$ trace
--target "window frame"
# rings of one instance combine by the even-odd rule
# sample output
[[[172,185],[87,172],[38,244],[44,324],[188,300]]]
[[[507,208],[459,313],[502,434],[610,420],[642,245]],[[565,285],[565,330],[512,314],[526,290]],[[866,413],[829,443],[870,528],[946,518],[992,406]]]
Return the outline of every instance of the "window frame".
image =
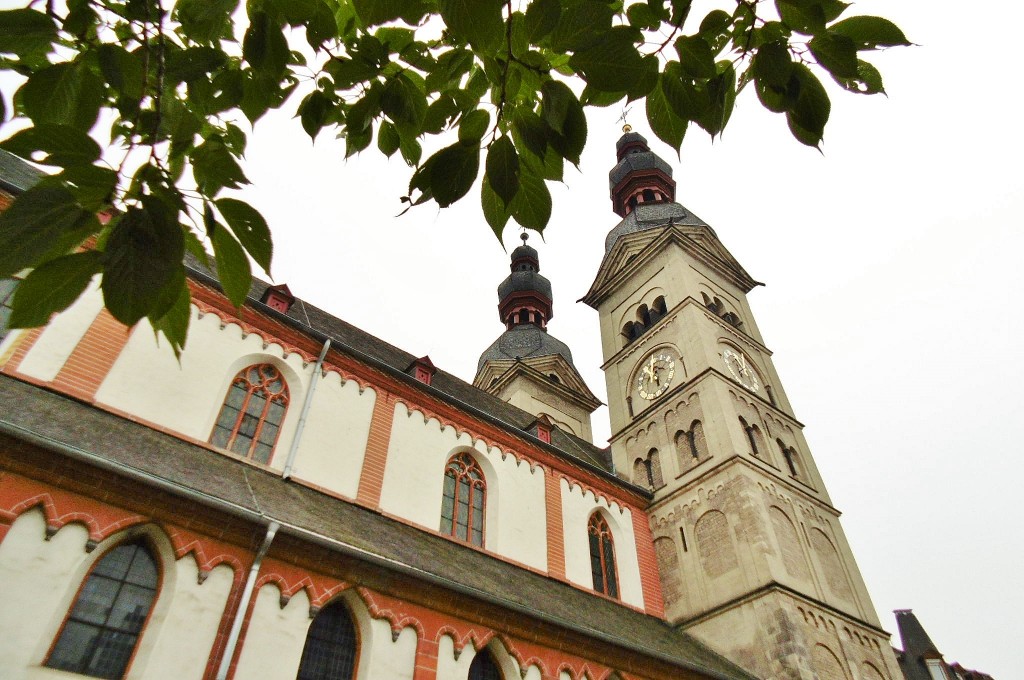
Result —
[[[53,670],[85,676],[103,678],[108,676],[91,674],[80,666],[74,669],[63,666],[52,665],[55,661],[54,656],[57,652],[70,622],[101,629],[99,634],[90,643],[92,647],[85,662],[86,667],[101,647],[98,643],[102,638],[102,633],[109,630],[124,633],[109,625],[109,620],[125,584],[153,591],[144,617],[134,634],[135,638],[120,673],[113,677],[124,678],[128,673],[139,650],[142,639],[151,620],[159,599],[163,584],[163,564],[158,551],[144,536],[135,536],[118,542],[102,552],[93,562],[80,582],[49,648],[45,656],[42,666]],[[74,614],[82,597],[94,576],[108,580],[115,580],[107,574],[96,574],[96,570],[116,551],[127,546],[134,546],[144,551],[152,561],[156,573],[155,584],[152,588],[138,584],[128,582],[127,578],[135,559],[134,554],[124,574],[118,581],[118,588],[109,601],[109,608],[101,624],[75,619]]]
[[[482,548],[486,545],[487,487],[486,475],[478,460],[467,451],[460,451],[450,456],[445,463],[442,492],[442,502],[439,532],[467,544]],[[459,491],[463,488],[461,481],[469,477],[469,499],[466,503],[466,537],[458,536],[458,510],[460,506],[461,498]],[[446,502],[449,496],[449,487],[451,487],[451,517],[446,515]],[[456,474],[452,474],[454,465],[461,465],[463,469]],[[474,507],[474,501],[478,493],[481,500],[479,508]],[[479,533],[475,531],[475,515],[479,515]],[[475,472],[479,475],[477,479],[470,476]],[[475,532],[478,539],[473,539]]]
[[[296,674],[296,680],[302,680],[303,676],[301,675],[311,634],[318,618],[324,614],[328,609],[340,609],[351,625],[353,633],[353,649],[351,671],[349,678],[341,680],[355,680],[358,673],[362,642],[360,627],[353,611],[343,599],[339,598],[330,602],[320,609],[313,618],[307,630],[302,652]],[[336,676],[328,676],[332,679]]]
[[[610,523],[599,510],[592,513],[588,519],[587,526],[588,551],[594,591],[614,599],[620,599],[620,582],[617,570],[617,561],[615,555],[614,537]],[[600,568],[602,580],[601,586],[594,580],[595,570],[594,536],[596,537],[598,549],[596,557]],[[606,548],[610,548],[611,558],[609,563]]]
[[[504,680],[505,676],[501,669],[500,665],[488,648],[485,647],[478,650],[471,663],[467,675],[467,680],[493,680],[493,678],[483,674],[490,670],[497,674],[498,680]],[[479,669],[477,663],[485,663],[489,664],[489,668]],[[480,674],[474,676],[474,669],[480,670]]]
[[[274,455],[288,411],[291,402],[290,387],[282,369],[268,360],[261,363],[249,364],[237,372],[230,382],[223,398],[208,441],[215,446],[258,463],[269,465]],[[265,403],[259,416],[248,446],[244,452],[234,448],[238,440],[239,431],[248,418],[256,417],[247,410],[254,395],[263,390]],[[221,424],[233,393],[237,389],[244,389],[244,395],[239,407],[231,406],[237,413],[230,427]],[[268,443],[260,440],[267,422],[278,428],[272,441]],[[270,422],[271,408],[276,402],[282,407],[280,422]],[[257,449],[261,443],[269,447],[266,460],[259,460]],[[216,443],[218,432],[227,430],[229,434],[223,444]],[[270,392],[268,386],[279,380],[283,388],[277,392]],[[253,383],[248,374],[254,369],[261,378],[260,383]],[[265,373],[266,368],[276,373],[276,377],[268,377]]]

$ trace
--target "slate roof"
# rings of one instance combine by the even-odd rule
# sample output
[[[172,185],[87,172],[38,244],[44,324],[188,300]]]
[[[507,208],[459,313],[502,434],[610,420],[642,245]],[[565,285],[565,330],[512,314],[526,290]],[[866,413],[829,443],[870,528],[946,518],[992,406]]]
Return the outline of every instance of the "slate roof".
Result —
[[[489,360],[512,361],[519,359],[557,355],[561,355],[570,365],[574,365],[570,349],[567,345],[540,328],[531,324],[520,324],[505,331],[482,353],[478,363],[477,373],[481,371],[485,362]]]
[[[28,441],[60,453],[85,452],[98,467],[122,466],[122,474],[181,495],[183,488],[236,506],[241,513],[280,522],[291,535],[311,534],[330,542],[338,552],[359,556],[403,578],[434,577],[451,583],[465,594],[480,593],[479,597],[528,617],[582,631],[606,643],[642,651],[667,662],[722,678],[747,679],[753,677],[664,621],[514,565],[435,534],[405,524],[248,465],[224,455],[72,399],[5,376],[0,376],[0,403],[20,405],[0,413],[0,433]]]
[[[34,167],[19,157],[4,150],[0,149],[0,188],[15,194],[20,193],[34,186],[46,173]]]
[[[710,226],[679,203],[675,202],[661,202],[657,203],[640,203],[628,214],[607,234],[605,245],[606,253],[610,252],[613,246],[620,236],[666,226],[670,221],[674,224],[684,226],[702,226],[710,229]]]

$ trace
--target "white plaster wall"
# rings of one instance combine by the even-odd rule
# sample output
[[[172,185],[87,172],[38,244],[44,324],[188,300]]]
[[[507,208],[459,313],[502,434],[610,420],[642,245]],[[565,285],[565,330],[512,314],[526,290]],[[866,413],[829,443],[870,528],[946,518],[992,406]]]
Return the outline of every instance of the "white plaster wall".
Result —
[[[255,363],[274,362],[288,382],[290,403],[271,463],[275,467],[282,467],[297,423],[302,402],[314,365],[310,363],[304,367],[302,357],[295,353],[285,356],[280,344],[263,345],[263,340],[256,334],[244,335],[238,324],[228,324],[221,328],[222,322],[215,314],[209,313],[198,318],[197,310],[193,308],[187,347],[178,362],[166,346],[158,345],[150,327],[144,320],[131,338],[97,392],[96,401],[155,423],[195,439],[208,440],[231,381],[240,370]]]
[[[362,390],[356,381],[344,381],[337,372],[329,372],[318,381],[295,459],[293,475],[351,498],[356,496],[368,438],[376,394],[372,389]],[[283,453],[275,457],[275,462],[285,459]],[[296,410],[302,405],[293,403]]]
[[[19,372],[48,383],[54,379],[103,307],[102,297],[95,279],[84,294],[66,310],[53,318],[19,365]]]
[[[567,480],[561,479],[561,489],[566,567],[566,577],[570,582],[592,589],[593,581],[590,565],[589,541],[587,527],[590,516],[596,509],[603,509],[613,535],[617,572],[619,580],[619,596],[622,601],[640,608],[644,608],[644,603],[632,516],[630,510],[615,503],[609,504],[605,498],[596,498],[593,492],[584,490],[577,484],[570,489]]]
[[[466,680],[474,654],[472,646],[467,644],[456,661],[454,654],[455,650],[453,639],[447,635],[442,635],[438,642],[438,649],[437,680]]]
[[[309,614],[309,601],[304,589],[296,592],[285,607],[280,607],[280,590],[276,585],[266,584],[255,595],[256,601],[242,646],[234,678],[238,680],[263,679],[271,680],[296,678],[307,632],[311,621]]]
[[[359,614],[354,615],[359,626],[361,647],[359,657],[360,661],[355,680],[412,680],[414,674],[417,637],[415,629],[411,627],[404,628],[396,640],[392,642],[392,630],[388,621],[381,619],[369,619],[364,622]],[[364,633],[369,628],[369,634]]]
[[[546,521],[543,470],[538,467],[531,470],[529,463],[516,461],[515,456],[507,454],[502,461],[502,452],[479,441],[474,442],[468,433],[457,434],[453,427],[442,428],[436,419],[426,419],[419,411],[410,412],[404,404],[396,403],[380,503],[383,510],[437,532],[440,524],[444,469],[449,457],[459,450],[471,450],[483,469],[487,485],[485,528],[485,549],[541,570],[547,570]]]
[[[224,563],[213,569],[202,584],[198,583],[199,568],[193,556],[189,554],[177,561],[172,567],[177,573],[172,583],[166,583],[159,596],[168,600],[169,607],[150,654],[136,660],[131,667],[134,676],[149,678],[186,679],[203,677],[233,581],[234,570]]]
[[[0,674],[10,680],[39,676],[31,672],[41,663],[66,613],[65,594],[78,567],[88,556],[84,549],[88,534],[83,524],[70,524],[58,531],[49,541],[45,541],[45,519],[41,510],[35,509],[22,514],[13,523],[0,546],[0,632]],[[67,674],[39,668],[39,672],[67,677]]]

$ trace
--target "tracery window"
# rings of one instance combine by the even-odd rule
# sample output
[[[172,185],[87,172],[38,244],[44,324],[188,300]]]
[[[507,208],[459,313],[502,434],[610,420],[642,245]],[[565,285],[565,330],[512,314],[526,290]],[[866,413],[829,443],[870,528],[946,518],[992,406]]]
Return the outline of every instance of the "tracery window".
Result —
[[[618,597],[613,538],[610,528],[606,520],[599,512],[595,512],[590,518],[588,525],[589,547],[594,590],[616,598]]]
[[[486,484],[482,469],[470,454],[463,452],[451,457],[447,464],[445,473],[440,531],[477,546],[484,546],[484,523]]]
[[[468,676],[468,680],[503,680],[501,672],[488,651],[486,649],[480,651],[474,658],[471,664]]]
[[[142,629],[148,617],[157,593],[159,574],[156,561],[148,547],[142,542],[129,542],[113,548],[97,561],[78,593],[45,664],[48,667],[98,678],[122,678],[133,655]]]
[[[354,624],[347,608],[341,601],[336,601],[320,611],[313,620],[308,631],[296,680],[349,680],[353,679],[358,647],[358,638]]]
[[[236,376],[230,386],[210,439],[212,444],[266,464],[271,457],[289,401],[288,386],[279,370],[271,364],[261,364],[247,367]]]

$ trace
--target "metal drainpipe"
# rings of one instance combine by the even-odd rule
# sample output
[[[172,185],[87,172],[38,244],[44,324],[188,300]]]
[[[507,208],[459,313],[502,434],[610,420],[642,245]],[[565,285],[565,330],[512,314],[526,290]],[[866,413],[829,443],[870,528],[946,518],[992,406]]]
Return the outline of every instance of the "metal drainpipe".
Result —
[[[281,475],[283,479],[290,479],[299,445],[311,405],[316,386],[320,377],[324,361],[331,344],[331,339],[327,338],[315,365],[309,388],[306,394],[294,437],[292,441],[284,469]]]
[[[229,634],[222,659],[215,680],[226,680],[237,646],[242,625],[247,612],[261,564],[280,526],[279,522],[271,521],[267,527],[266,534],[249,571],[248,575]]]

